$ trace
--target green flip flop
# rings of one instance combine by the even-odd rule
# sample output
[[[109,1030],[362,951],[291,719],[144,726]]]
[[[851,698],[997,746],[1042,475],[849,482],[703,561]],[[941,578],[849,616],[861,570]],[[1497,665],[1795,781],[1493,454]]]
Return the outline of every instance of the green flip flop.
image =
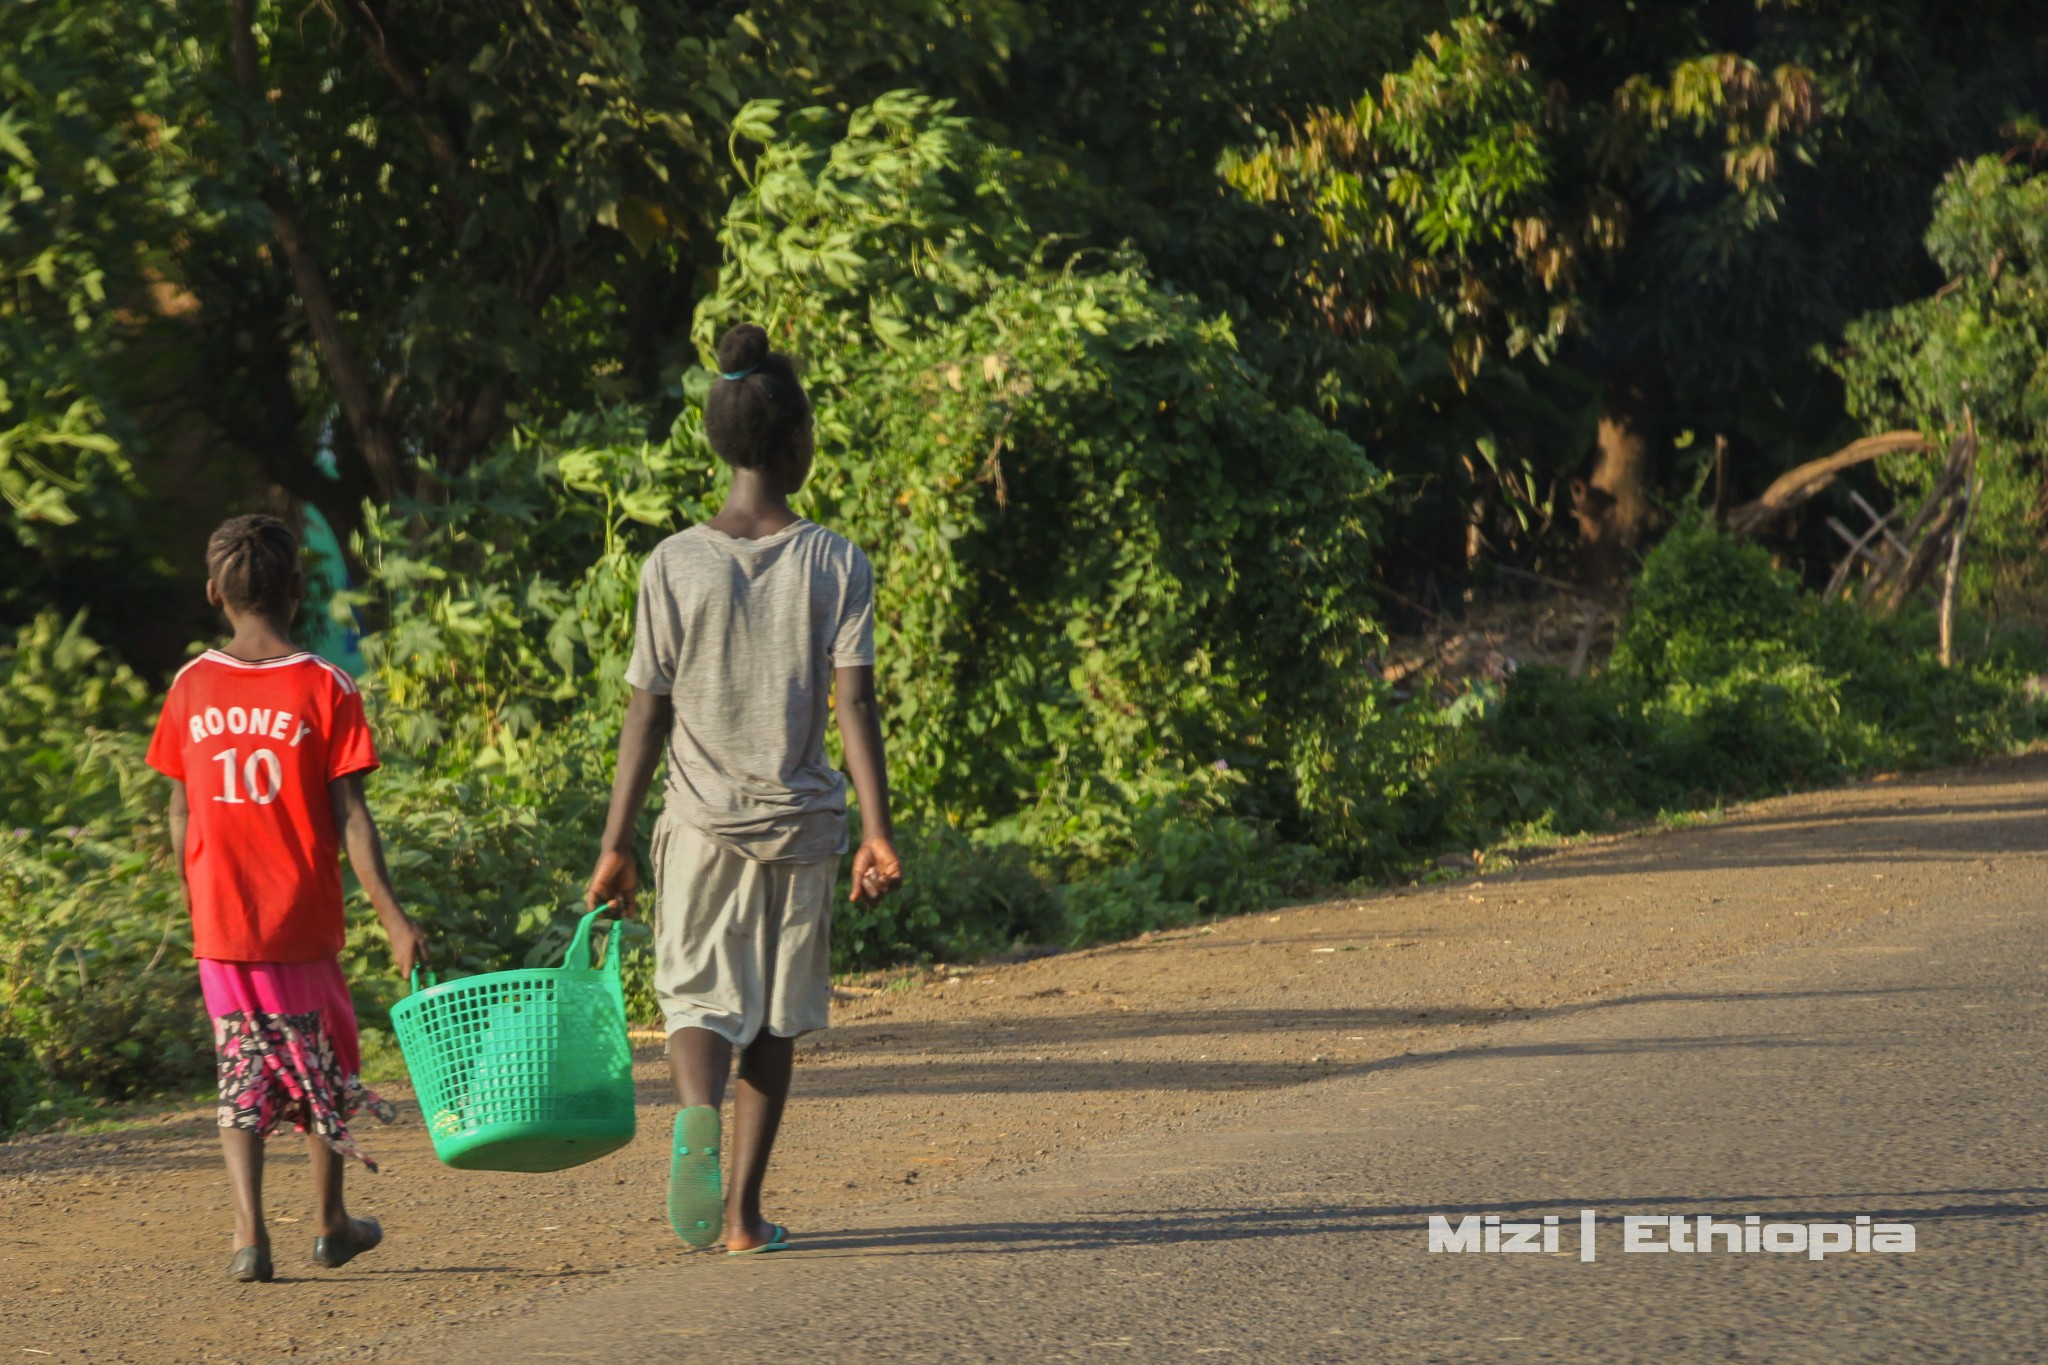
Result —
[[[667,1200],[669,1221],[677,1236],[692,1249],[704,1250],[718,1241],[723,1226],[723,1200],[720,1175],[720,1118],[717,1110],[708,1106],[694,1106],[680,1110],[675,1119],[671,1172]]]
[[[787,1228],[781,1225],[771,1224],[771,1235],[768,1241],[758,1246],[737,1250],[728,1250],[727,1256],[742,1256],[774,1252],[790,1249]]]

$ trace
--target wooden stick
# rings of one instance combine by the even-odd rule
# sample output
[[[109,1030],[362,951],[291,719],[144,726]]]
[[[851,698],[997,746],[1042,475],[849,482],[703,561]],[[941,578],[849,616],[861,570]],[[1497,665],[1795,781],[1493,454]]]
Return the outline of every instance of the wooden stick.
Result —
[[[1582,602],[1580,631],[1576,640],[1573,655],[1568,668],[1568,676],[1575,678],[1582,677],[1588,664],[1590,652],[1599,618],[1598,608],[1592,602]]]
[[[1898,514],[1899,508],[1895,505],[1893,509],[1881,516],[1860,493],[1850,489],[1848,495],[1851,501],[1874,523],[1885,524]],[[1886,530],[1884,534],[1887,541],[1892,547],[1902,553],[1906,548],[1893,532]]]
[[[1829,515],[1825,520],[1825,524],[1833,531],[1850,547],[1851,555],[1876,562],[1877,558],[1876,554],[1867,548],[1866,543],[1870,536],[1869,532],[1859,534],[1853,531],[1837,518]]]
[[[1969,530],[1975,505],[1981,490],[1981,477],[1975,473],[1974,442],[1972,438],[1971,481],[1963,493],[1963,513],[1952,540],[1945,572],[1939,612],[1939,655],[1941,665],[1945,668],[1952,666],[1952,633],[1955,592],[1960,569],[1964,544]]]
[[[1946,536],[1950,534],[1959,517],[1958,493],[1964,489],[1969,469],[1974,465],[1975,434],[1967,433],[1956,441],[1948,462],[1928,498],[1902,539],[1916,548],[1897,572],[1883,598],[1882,609],[1887,615],[1898,611],[1926,582],[1936,566]]]
[[[1860,555],[1874,566],[1882,565],[1883,559],[1868,548],[1872,538],[1882,532],[1888,536],[1887,525],[1898,513],[1901,508],[1895,507],[1875,520],[1874,524],[1859,538],[1852,542],[1850,553],[1846,555],[1832,576],[1823,594],[1824,598],[1831,599],[1846,586],[1848,574]],[[1846,535],[1846,528],[1830,517],[1830,524]]]

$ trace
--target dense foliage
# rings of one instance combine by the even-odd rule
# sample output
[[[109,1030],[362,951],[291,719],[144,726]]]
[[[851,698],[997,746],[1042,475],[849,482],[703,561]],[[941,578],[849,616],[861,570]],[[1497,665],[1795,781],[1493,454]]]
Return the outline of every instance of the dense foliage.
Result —
[[[1983,495],[1972,525],[1977,548],[1970,580],[1976,600],[2009,616],[2035,613],[2042,585],[2036,556],[2048,507],[2048,255],[2048,177],[1988,155],[1953,171],[1938,193],[1926,248],[1950,279],[1928,297],[1867,316],[1847,327],[1839,354],[1829,357],[1846,381],[1849,408],[1875,427],[1919,427],[1936,444],[1934,454],[1895,458],[1887,465],[1886,478],[1906,494],[1924,491],[1941,460],[1945,441],[1969,426],[1978,432]]]
[[[1,1022],[0,1093],[14,1083],[7,1064],[27,1049],[48,1076],[63,1085],[125,1091],[155,1088],[164,1077],[190,1076],[210,1066],[210,1039],[201,1024],[182,895],[169,863],[163,782],[140,761],[155,714],[147,685],[114,662],[83,632],[83,622],[44,615],[0,649],[0,955],[4,955],[6,1006]]]
[[[2048,30],[2029,4],[1874,0],[1550,4],[1544,0],[946,3],[334,3],[16,0],[0,16],[0,641],[0,1129],[47,1083],[113,1094],[201,1073],[207,1065],[157,780],[139,762],[159,684],[213,621],[199,598],[199,531],[231,511],[316,507],[347,543],[371,706],[387,762],[372,791],[402,889],[457,972],[559,952],[609,781],[638,561],[659,538],[708,514],[723,482],[697,428],[710,339],[747,316],[800,356],[819,411],[820,467],[800,509],[861,542],[878,566],[880,681],[911,881],[901,899],[840,914],[834,944],[843,968],[1124,935],[1490,844],[2008,746],[2032,733],[2010,623],[2037,618],[2044,517],[2040,151]],[[1820,514],[1766,552],[1712,532],[1715,514],[1864,428],[1918,427],[1939,444],[1975,423],[1985,482],[1959,667],[1934,668],[1917,612],[1879,623],[1808,595],[1838,553]],[[1500,571],[1635,589],[1614,658],[1585,678],[1531,668],[1448,701],[1400,698],[1380,677],[1385,632],[1449,616]],[[1822,496],[1913,497],[1930,462],[1901,455]],[[348,962],[370,1016],[398,989],[361,914]]]
[[[2010,151],[2041,104],[2048,60],[2035,7],[2012,0],[1956,8],[1926,0],[1693,0],[1653,6],[1525,0],[1265,0],[1125,6],[869,0],[854,6],[530,2],[511,8],[361,0],[301,12],[266,1],[27,0],[0,8],[0,480],[0,624],[81,606],[139,666],[161,671],[207,623],[174,528],[281,494],[317,507],[347,538],[366,497],[425,496],[514,431],[623,401],[674,415],[704,301],[732,298],[727,204],[746,189],[764,101],[837,124],[892,90],[952,102],[989,163],[963,172],[982,186],[998,166],[1025,234],[996,232],[980,265],[996,277],[1132,256],[1160,289],[1227,323],[1269,397],[1362,443],[1398,483],[1405,513],[1381,539],[1378,576],[1431,607],[1501,557],[1521,566],[1614,572],[1712,457],[1718,493],[1739,499],[1852,428],[1836,378],[1815,357],[1857,312],[1894,306],[1941,283],[1920,248],[1930,194],[1956,159]],[[835,363],[860,365],[891,343],[892,304],[879,299]]]
[[[2034,734],[2034,715],[2021,687],[2037,649],[1987,648],[1969,670],[1942,669],[1932,658],[1932,622],[1923,615],[1903,623],[1879,622],[1842,603],[1819,601],[1757,547],[1739,545],[1700,525],[1675,530],[1648,559],[1609,667],[1589,683],[1538,670],[1516,676],[1492,721],[1487,743],[1501,766],[1490,778],[1511,793],[1520,816],[1568,830],[1664,810],[1698,808],[1876,770],[1933,766],[2003,749]]]

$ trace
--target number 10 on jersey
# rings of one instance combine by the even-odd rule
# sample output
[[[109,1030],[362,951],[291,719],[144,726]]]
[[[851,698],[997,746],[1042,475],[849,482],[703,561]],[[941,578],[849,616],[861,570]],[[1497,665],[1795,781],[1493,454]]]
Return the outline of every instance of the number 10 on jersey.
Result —
[[[268,748],[256,748],[240,765],[241,786],[247,791],[246,801],[238,790],[237,779],[238,749],[229,748],[216,755],[215,760],[222,765],[223,794],[213,797],[215,801],[230,804],[270,804],[276,800],[282,788],[282,770],[280,760],[274,751]]]

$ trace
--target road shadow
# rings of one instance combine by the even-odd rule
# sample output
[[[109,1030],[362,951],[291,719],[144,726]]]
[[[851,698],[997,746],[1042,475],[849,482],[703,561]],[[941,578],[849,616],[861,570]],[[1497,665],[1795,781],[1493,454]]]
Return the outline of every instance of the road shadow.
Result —
[[[885,1093],[923,1094],[1132,1092],[1226,1093],[1268,1090],[1329,1079],[1368,1075],[1474,1056],[1561,1057],[1702,1050],[1848,1047],[1860,1040],[1755,1033],[1707,1037],[1663,1036],[1450,1048],[1351,1061],[1300,1059],[1251,1061],[1151,1056],[1092,1058],[990,1055],[993,1049],[1064,1051],[1176,1039],[1213,1039],[1223,1048],[1263,1034],[1336,1035],[1310,1046],[1334,1045],[1345,1034],[1447,1025],[1473,1027],[1659,1003],[1709,1003],[1739,1006],[1762,1001],[1928,994],[1960,988],[1925,987],[1716,993],[1666,992],[1638,993],[1535,1010],[1468,1007],[1271,1010],[1097,1011],[1067,1016],[1036,1016],[1009,1026],[996,1020],[857,1025],[838,1031],[827,1056],[839,1064],[804,1069],[798,1084],[803,1098],[846,1099]],[[83,1141],[58,1132],[0,1145],[0,1177],[66,1177],[115,1167],[138,1172],[206,1171],[220,1165],[213,1124],[197,1120]],[[665,1072],[636,1076],[636,1104],[649,1109],[673,1106],[674,1094]],[[398,1097],[395,1128],[415,1127],[422,1121],[416,1101]],[[286,1166],[305,1160],[297,1142],[274,1146],[273,1163]],[[389,1128],[370,1122],[359,1126],[366,1140]],[[888,1049],[871,1058],[857,1055],[862,1049]]]
[[[880,1256],[970,1252],[1007,1255],[1094,1251],[1123,1246],[1157,1246],[1375,1233],[1426,1234],[1431,1214],[1451,1218],[1498,1215],[1508,1220],[1556,1215],[1569,1224],[1583,1207],[1599,1211],[1606,1236],[1615,1237],[1622,1214],[1711,1215],[1720,1220],[1758,1214],[1771,1222],[1845,1222],[1860,1214],[1917,1225],[2038,1218],[2048,1214],[2048,1186],[1962,1189],[1775,1194],[1757,1192],[1531,1200],[1482,1205],[1342,1204],[1262,1210],[1190,1208],[1157,1211],[1113,1210],[1061,1219],[865,1227],[803,1234],[791,1254]]]
[[[1919,986],[1774,992],[1650,992],[1621,995],[1536,1009],[1450,1005],[1308,1009],[1200,1008],[1177,1010],[1091,1010],[1086,1013],[1005,1018],[996,1005],[985,1018],[924,1022],[881,1021],[835,1028],[811,1052],[837,1060],[866,1049],[898,1044],[903,1052],[986,1054],[991,1047],[1011,1043],[1004,1035],[1017,1033],[1016,1046],[1055,1048],[1173,1037],[1242,1037],[1270,1033],[1330,1033],[1448,1025],[1487,1025],[1512,1019],[1559,1018],[1634,1005],[1658,1003],[1749,1003],[1775,1001],[1932,993],[1961,988]]]
[[[1114,1060],[1047,1059],[902,1062],[878,1068],[816,1069],[799,1081],[804,1099],[862,1098],[882,1091],[899,1094],[1058,1093],[1138,1091],[1195,1092],[1237,1092],[1273,1089],[1326,1079],[1353,1078],[1471,1057],[1566,1057],[1713,1050],[1828,1049],[1865,1046],[1864,1039],[1819,1040],[1799,1035],[1651,1037],[1448,1049],[1355,1062],[1191,1060],[1170,1058]]]
[[[1163,1056],[1055,1057],[1050,1052],[1172,1038],[1213,1038],[1221,1048],[1262,1033],[1330,1033],[1449,1024],[1476,1027],[1510,1021],[1553,1019],[1635,1005],[1686,1003],[1743,1005],[1801,999],[1915,997],[1963,989],[1946,985],[1715,993],[1675,991],[1638,993],[1535,1010],[1462,1008],[1419,1010],[1211,1010],[1082,1014],[1033,1018],[1013,1026],[961,1021],[856,1026],[861,1044],[891,1049],[873,1058],[847,1057],[843,1049],[826,1054],[839,1064],[801,1068],[797,1091],[806,1099],[849,1099],[882,1094],[1063,1093],[1153,1090],[1194,1093],[1258,1091],[1336,1078],[1361,1076],[1471,1057],[1563,1057],[1709,1050],[1853,1047],[1870,1041],[1856,1036],[1820,1039],[1801,1034],[1682,1035],[1459,1047],[1350,1061],[1298,1059],[1251,1061]],[[673,1105],[673,1093],[665,1074],[638,1078],[636,1098],[643,1108]],[[990,1055],[1008,1047],[1046,1055]]]

